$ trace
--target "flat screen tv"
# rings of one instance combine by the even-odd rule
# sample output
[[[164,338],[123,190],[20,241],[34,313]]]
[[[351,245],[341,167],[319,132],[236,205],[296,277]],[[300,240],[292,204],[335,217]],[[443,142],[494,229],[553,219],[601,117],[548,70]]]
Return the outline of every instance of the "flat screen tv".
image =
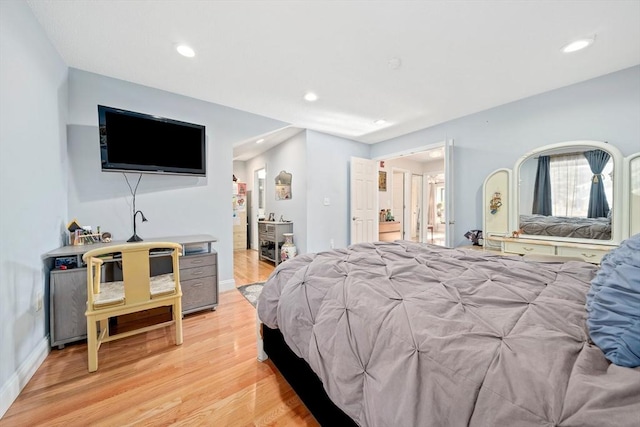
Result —
[[[102,171],[138,172],[206,176],[206,167],[205,126],[104,106],[98,105],[101,163]]]

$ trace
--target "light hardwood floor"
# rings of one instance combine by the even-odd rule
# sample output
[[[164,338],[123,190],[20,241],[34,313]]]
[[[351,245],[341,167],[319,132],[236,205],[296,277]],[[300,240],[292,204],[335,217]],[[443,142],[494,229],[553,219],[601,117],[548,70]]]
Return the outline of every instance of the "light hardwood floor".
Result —
[[[87,370],[86,343],[69,345],[61,350],[54,349],[0,421],[0,426],[126,426],[133,425],[156,426],[174,425],[189,426],[312,426],[319,425],[269,360],[263,363],[256,361],[255,310],[236,289],[221,293],[217,311],[206,311],[185,316],[183,324],[184,342],[182,346],[174,346],[174,334],[162,329],[104,344],[99,351],[99,371],[90,374]],[[237,286],[266,280],[274,265],[258,261],[257,251],[236,251],[234,255],[234,274]]]

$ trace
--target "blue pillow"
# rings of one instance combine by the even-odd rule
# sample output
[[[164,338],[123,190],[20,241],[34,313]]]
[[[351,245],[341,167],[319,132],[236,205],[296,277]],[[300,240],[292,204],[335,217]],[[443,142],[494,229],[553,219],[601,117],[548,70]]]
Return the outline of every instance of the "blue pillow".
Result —
[[[591,339],[604,353],[607,359],[617,365],[628,367],[635,367],[640,366],[640,234],[636,234],[623,242],[619,247],[613,250],[603,257],[600,270],[592,281],[586,304],[587,314],[587,323]]]

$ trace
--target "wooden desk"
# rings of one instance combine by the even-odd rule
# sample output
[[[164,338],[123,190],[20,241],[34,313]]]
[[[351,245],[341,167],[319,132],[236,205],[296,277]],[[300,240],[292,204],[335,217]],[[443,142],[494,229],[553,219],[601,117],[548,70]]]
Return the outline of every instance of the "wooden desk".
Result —
[[[62,348],[67,343],[86,339],[86,324],[85,313],[87,297],[87,270],[82,260],[82,255],[94,248],[105,247],[123,242],[113,242],[61,247],[44,254],[43,259],[49,272],[45,289],[48,295],[50,345]],[[180,278],[182,290],[182,310],[184,314],[206,309],[216,310],[218,302],[218,267],[217,252],[212,249],[212,243],[218,239],[209,235],[190,235],[153,238],[144,239],[146,242],[161,241],[177,242],[183,246],[183,254],[180,258]],[[170,257],[159,253],[150,263],[152,275],[168,273],[171,268]],[[57,258],[74,258],[76,267],[64,270],[54,268]],[[119,270],[111,262],[109,275],[115,280],[119,279]]]
[[[401,225],[399,221],[385,221],[379,223],[379,241],[393,241],[402,239],[401,232]]]

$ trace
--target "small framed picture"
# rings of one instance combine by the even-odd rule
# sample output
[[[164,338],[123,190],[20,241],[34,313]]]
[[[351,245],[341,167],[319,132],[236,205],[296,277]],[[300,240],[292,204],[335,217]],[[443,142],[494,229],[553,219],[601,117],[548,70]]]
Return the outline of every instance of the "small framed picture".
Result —
[[[387,172],[385,171],[379,171],[379,191],[387,191]]]

